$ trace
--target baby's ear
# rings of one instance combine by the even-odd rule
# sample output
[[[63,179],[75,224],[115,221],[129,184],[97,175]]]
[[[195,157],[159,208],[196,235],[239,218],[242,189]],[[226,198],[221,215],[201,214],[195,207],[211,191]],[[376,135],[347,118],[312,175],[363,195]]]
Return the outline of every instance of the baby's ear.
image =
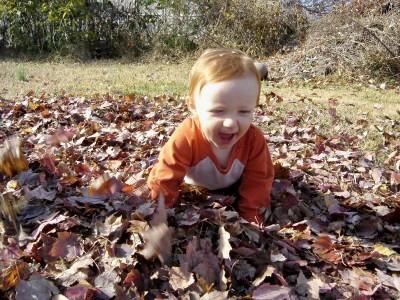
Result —
[[[268,69],[266,64],[261,62],[254,62],[254,64],[257,70],[260,77],[260,80],[263,81],[268,79]]]

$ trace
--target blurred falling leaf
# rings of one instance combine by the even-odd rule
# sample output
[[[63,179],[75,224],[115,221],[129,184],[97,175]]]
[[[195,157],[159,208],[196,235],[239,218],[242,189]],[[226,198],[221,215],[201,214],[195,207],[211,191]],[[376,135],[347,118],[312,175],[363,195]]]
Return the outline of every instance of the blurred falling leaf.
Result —
[[[279,102],[283,102],[283,98],[277,94],[273,92],[268,93],[264,94],[265,98],[265,103],[267,103],[267,104],[271,102],[271,101],[275,101],[279,103]]]
[[[15,227],[17,226],[16,222],[17,218],[17,214],[20,213],[23,208],[26,207],[27,202],[25,198],[23,197],[18,197],[14,195],[10,192],[6,193],[0,194],[0,214],[13,223]]]
[[[158,206],[156,212],[153,217],[151,224],[151,228],[147,231],[143,233],[143,237],[145,241],[145,245],[142,254],[146,259],[150,259],[156,257],[164,264],[169,258],[171,254],[171,244],[172,232],[167,223],[167,212],[165,206],[165,198],[161,192],[158,201]]]
[[[11,177],[19,172],[27,170],[28,166],[28,162],[24,154],[21,149],[21,141],[17,138],[10,138],[4,141],[4,145],[0,149],[0,172],[9,177]]]

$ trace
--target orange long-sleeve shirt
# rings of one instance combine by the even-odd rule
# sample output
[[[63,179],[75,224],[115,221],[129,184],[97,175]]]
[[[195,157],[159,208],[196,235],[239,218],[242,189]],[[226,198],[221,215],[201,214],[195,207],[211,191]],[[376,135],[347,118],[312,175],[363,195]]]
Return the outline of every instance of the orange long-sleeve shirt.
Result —
[[[270,194],[273,178],[273,166],[265,139],[261,131],[256,126],[252,125],[241,139],[232,148],[226,167],[222,167],[218,161],[208,141],[204,138],[200,128],[198,118],[188,118],[176,129],[168,141],[162,148],[157,163],[150,172],[147,183],[151,191],[151,197],[156,200],[160,192],[164,194],[167,207],[173,207],[178,197],[180,184],[184,182],[204,187],[210,190],[214,190],[228,187],[240,180],[238,209],[239,215],[249,221],[261,222],[260,213],[262,209],[270,207]]]

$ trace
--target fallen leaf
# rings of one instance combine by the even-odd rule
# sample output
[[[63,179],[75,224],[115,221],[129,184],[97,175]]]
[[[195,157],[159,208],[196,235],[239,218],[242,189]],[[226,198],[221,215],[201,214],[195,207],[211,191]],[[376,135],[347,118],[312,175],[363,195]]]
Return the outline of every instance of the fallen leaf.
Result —
[[[232,248],[229,241],[230,235],[225,229],[224,226],[220,226],[219,229],[218,234],[219,232],[219,245],[218,250],[219,248],[218,257],[219,257],[223,259],[230,259],[230,252],[232,249]]]
[[[294,300],[295,298],[292,294],[290,288],[276,285],[271,285],[267,283],[265,283],[255,289],[252,294],[252,299],[255,300]]]
[[[68,232],[57,232],[57,238],[52,246],[48,255],[54,258],[62,258],[66,260],[66,261],[70,261],[81,255],[83,250],[78,240],[78,235]]]
[[[121,215],[117,216],[116,214],[112,214],[106,218],[104,222],[97,222],[96,225],[96,233],[101,236],[107,237],[111,240],[118,238],[122,235],[123,231],[127,225],[127,224],[122,221],[122,217]]]
[[[399,293],[400,291],[400,276],[393,274],[390,276],[386,274],[382,271],[378,269],[376,269],[377,275],[381,283],[382,284],[389,287],[396,289]]]
[[[228,300],[228,291],[224,292],[218,291],[212,291],[212,292],[204,294],[200,299],[201,300]]]
[[[73,128],[65,129],[67,128],[60,128],[56,130],[56,132],[52,135],[47,137],[47,138],[46,142],[51,145],[56,146],[54,145],[59,145],[62,143],[66,143],[71,140],[74,137],[75,133],[75,129]]]
[[[56,278],[62,282],[64,286],[70,286],[74,284],[75,282],[88,279],[89,273],[89,267],[94,264],[94,262],[92,258],[86,256],[86,257],[77,258],[77,260],[67,269],[61,272]]]
[[[59,294],[59,290],[57,288],[52,282],[47,280],[36,273],[31,275],[28,281],[20,280],[16,287],[16,300],[37,299],[46,300],[50,300],[53,295]]]
[[[376,244],[375,246],[374,244],[374,249],[373,251],[378,253],[384,256],[390,256],[397,255],[399,254],[395,251],[387,247],[382,244]]]
[[[106,296],[110,298],[114,297],[116,293],[115,284],[119,282],[120,281],[120,277],[116,271],[112,270],[107,270],[105,271],[95,278],[94,282],[95,286],[103,292]]]
[[[262,273],[253,281],[253,285],[256,287],[260,285],[267,277],[271,277],[274,272],[275,272],[275,268],[273,266],[269,266],[269,264]]]
[[[16,286],[17,283],[20,279],[21,274],[25,273],[25,272],[28,268],[28,264],[24,262],[20,261],[18,261],[13,265],[7,268],[3,269],[0,275],[0,290],[4,292]]]
[[[192,273],[188,273],[183,271],[181,268],[177,267],[172,267],[170,271],[170,280],[169,282],[174,290],[182,289],[183,290],[185,289],[195,282],[194,278]]]
[[[123,185],[119,180],[114,177],[111,177],[108,173],[104,173],[104,174],[96,179],[91,185],[88,189],[88,195],[90,196],[94,196],[98,195],[103,196],[111,196],[116,193],[120,192],[123,186]]]
[[[194,235],[193,238],[186,247],[186,251],[185,255],[180,255],[180,264],[181,268],[187,272],[193,272],[197,274],[203,278],[206,282],[210,284],[215,283],[218,279],[220,270],[218,257],[212,252],[211,245],[210,241],[206,239],[199,239]]]

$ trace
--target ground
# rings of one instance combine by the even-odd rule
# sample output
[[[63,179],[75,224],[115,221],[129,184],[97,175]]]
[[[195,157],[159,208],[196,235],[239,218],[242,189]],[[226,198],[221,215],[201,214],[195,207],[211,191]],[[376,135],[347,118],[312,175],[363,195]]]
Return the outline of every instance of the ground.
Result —
[[[4,61],[0,63],[0,113],[1,173],[0,182],[3,217],[0,233],[1,296],[19,299],[33,295],[43,300],[59,293],[70,299],[156,299],[319,299],[398,299],[400,287],[399,223],[400,173],[400,105],[398,89],[385,87],[382,82],[353,83],[333,82],[327,77],[301,84],[270,81],[263,85],[261,104],[256,111],[254,122],[264,131],[274,163],[276,176],[272,194],[272,211],[265,225],[257,227],[241,221],[234,209],[234,197],[183,187],[179,204],[172,210],[154,209],[158,205],[146,201],[143,182],[162,145],[174,129],[189,113],[184,104],[185,85],[190,62],[179,64],[128,64],[115,62],[84,64],[60,63],[40,63]],[[6,145],[6,137],[19,135],[23,155],[16,151],[17,143]],[[18,167],[11,167],[4,162],[18,158]],[[20,211],[14,220],[9,210]]]

